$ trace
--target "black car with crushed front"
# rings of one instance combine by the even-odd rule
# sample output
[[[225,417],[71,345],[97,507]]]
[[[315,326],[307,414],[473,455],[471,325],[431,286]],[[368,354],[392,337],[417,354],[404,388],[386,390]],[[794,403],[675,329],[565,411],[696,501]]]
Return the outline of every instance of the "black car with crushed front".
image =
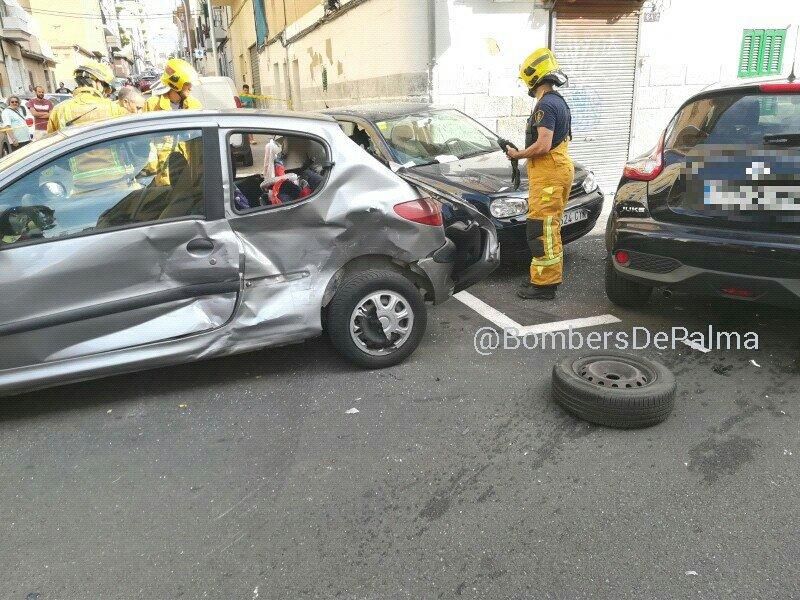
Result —
[[[692,97],[677,111],[652,152],[627,164],[617,192],[607,229],[606,291],[612,302],[625,306],[641,306],[647,302],[653,288],[696,295],[723,297],[800,308],[800,103],[800,82],[774,81],[764,83],[718,87]]]
[[[501,140],[495,133],[456,109],[436,108],[426,103],[408,103],[331,109],[324,111],[336,119],[351,139],[397,171],[404,170],[416,180],[442,192],[463,198],[492,220],[496,228],[501,246],[501,257],[508,258],[517,255],[529,255],[525,226],[528,209],[528,188],[524,165],[520,165],[522,182],[517,190],[512,184],[512,165],[501,148]],[[562,223],[562,242],[566,243],[576,240],[592,230],[601,212],[604,198],[592,172],[576,163],[574,179]]]

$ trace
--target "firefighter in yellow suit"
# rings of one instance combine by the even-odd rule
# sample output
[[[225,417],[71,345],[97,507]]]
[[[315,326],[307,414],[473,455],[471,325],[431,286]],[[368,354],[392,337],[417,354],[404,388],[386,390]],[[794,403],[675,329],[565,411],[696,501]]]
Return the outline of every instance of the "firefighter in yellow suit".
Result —
[[[530,55],[521,66],[520,77],[537,103],[527,125],[525,150],[508,149],[509,159],[528,159],[529,206],[527,218],[527,240],[533,256],[530,269],[530,280],[518,290],[517,295],[524,299],[552,300],[563,275],[563,251],[561,237],[561,222],[574,177],[574,166],[569,154],[569,142],[571,138],[571,113],[566,101],[554,88],[565,84],[567,79],[550,49],[542,48]]]
[[[73,97],[59,104],[52,110],[48,120],[47,132],[51,133],[69,126],[76,126],[110,118],[124,116],[128,114],[122,107],[108,98],[114,76],[110,66],[99,62],[91,61],[77,67],[74,72],[75,79],[77,86],[73,93]]]
[[[110,100],[107,96],[111,91],[111,84],[114,78],[113,72],[109,66],[100,62],[90,61],[77,67],[73,73],[77,85],[72,98],[57,105],[50,113],[46,132],[51,133],[67,127],[83,125],[107,119],[125,116],[130,114],[118,104]],[[100,147],[95,150],[84,152],[74,158],[70,158],[68,169],[73,192],[80,193],[122,183],[130,174],[128,166],[124,165],[114,147]]]
[[[144,112],[166,111],[186,109],[197,110],[202,108],[200,101],[190,95],[193,84],[197,82],[198,75],[195,69],[187,61],[177,58],[172,58],[167,61],[159,83],[152,91],[152,95],[145,103]],[[191,166],[192,162],[185,145],[178,139],[165,136],[163,140],[155,149],[156,158],[150,167],[157,173],[154,181],[156,185],[169,185],[168,161],[171,154],[177,152],[183,155]]]

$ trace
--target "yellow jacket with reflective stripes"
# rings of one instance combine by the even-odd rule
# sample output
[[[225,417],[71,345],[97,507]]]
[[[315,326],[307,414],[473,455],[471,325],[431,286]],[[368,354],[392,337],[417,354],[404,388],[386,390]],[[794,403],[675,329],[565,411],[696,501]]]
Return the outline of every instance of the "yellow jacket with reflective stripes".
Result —
[[[116,117],[128,115],[127,111],[118,104],[103,96],[101,92],[93,88],[87,87],[77,87],[72,98],[56,105],[50,114],[47,126],[47,132],[51,133],[72,125],[82,125],[93,122]]]
[[[57,105],[51,112],[47,127],[48,134],[70,126],[84,125],[94,122],[130,114],[118,104],[103,96],[99,90],[89,87],[77,87],[72,98]],[[74,187],[77,192],[91,190],[117,182],[129,176],[128,170],[122,162],[114,148],[108,147],[82,152],[78,156],[68,159]]]
[[[144,112],[150,112],[162,110],[172,110],[171,104],[167,95],[163,95],[159,96],[152,96],[147,99],[144,109]],[[202,106],[199,100],[191,96],[187,96],[182,102],[182,108],[185,109],[195,110],[202,109]]]
[[[165,136],[162,142],[156,146],[156,160],[151,162],[147,167],[156,173],[154,184],[165,186],[170,185],[169,175],[166,170],[169,156],[174,151],[181,152],[191,165],[192,161],[187,152],[185,144],[181,142],[176,142],[170,137]],[[145,103],[144,112],[169,111],[173,110],[171,103],[167,95],[149,97]],[[182,109],[195,110],[203,109],[200,101],[188,95],[182,102]]]

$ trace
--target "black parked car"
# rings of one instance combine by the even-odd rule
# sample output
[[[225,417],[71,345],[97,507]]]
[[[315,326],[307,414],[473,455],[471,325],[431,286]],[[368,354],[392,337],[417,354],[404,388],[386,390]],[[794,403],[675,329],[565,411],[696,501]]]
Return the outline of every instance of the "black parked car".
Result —
[[[348,135],[377,158],[397,169],[402,167],[417,180],[445,193],[453,194],[466,200],[491,219],[497,230],[501,246],[501,256],[505,258],[519,254],[529,254],[525,233],[525,224],[528,207],[527,179],[524,164],[520,164],[522,180],[519,190],[513,190],[511,163],[500,148],[496,134],[458,110],[434,107],[423,103],[409,103],[331,109],[323,111],[335,117]],[[601,211],[604,198],[591,172],[576,163],[575,176],[562,226],[562,242],[567,243],[583,236],[593,228]]]
[[[628,163],[621,179],[608,225],[606,240],[609,256],[606,269],[606,293],[614,303],[625,306],[640,306],[647,302],[653,287],[705,296],[720,296],[800,308],[800,103],[800,83],[779,81],[750,85],[726,86],[703,92],[689,99],[676,113],[652,153]]]

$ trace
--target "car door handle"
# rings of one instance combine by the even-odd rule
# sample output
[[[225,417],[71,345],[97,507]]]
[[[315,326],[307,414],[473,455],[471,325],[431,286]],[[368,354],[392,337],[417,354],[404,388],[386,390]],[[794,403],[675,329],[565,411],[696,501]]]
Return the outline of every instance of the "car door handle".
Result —
[[[214,244],[212,240],[201,238],[196,238],[187,243],[186,248],[189,253],[199,255],[206,255],[211,253],[214,249]]]

